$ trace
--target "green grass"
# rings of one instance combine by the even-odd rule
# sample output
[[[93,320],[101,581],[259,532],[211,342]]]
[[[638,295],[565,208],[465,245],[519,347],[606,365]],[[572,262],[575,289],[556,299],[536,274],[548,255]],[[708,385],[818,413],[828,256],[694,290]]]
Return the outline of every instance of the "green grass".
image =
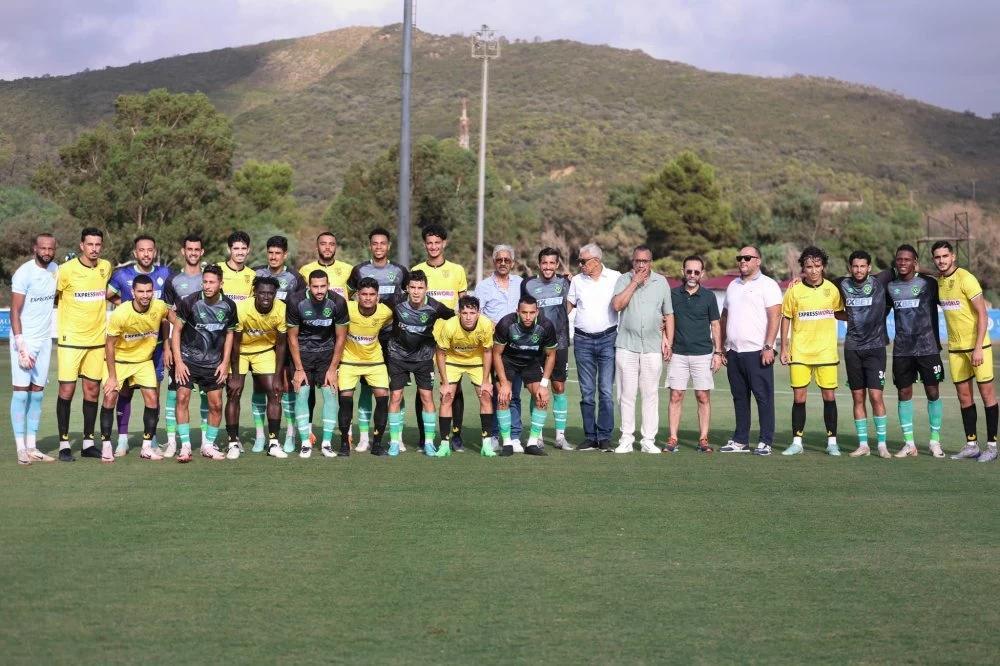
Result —
[[[689,395],[683,422],[683,453],[655,457],[553,452],[545,459],[484,460],[471,452],[436,461],[408,453],[393,461],[360,454],[346,460],[271,460],[253,454],[238,462],[147,463],[132,455],[110,466],[91,460],[17,468],[5,415],[0,454],[0,636],[4,663],[409,663],[540,662],[553,663],[985,663],[997,660],[995,559],[1000,523],[991,504],[997,490],[997,466],[934,460],[832,459],[822,454],[821,411],[815,393],[811,397],[805,457],[700,456],[692,448],[695,406]],[[713,442],[723,443],[732,426],[731,405],[722,374],[714,398]],[[944,448],[951,453],[961,444],[961,426],[952,389],[945,384]],[[778,369],[778,448],[790,435],[787,372]],[[42,449],[55,449],[54,390],[45,395]],[[855,446],[846,389],[839,391],[843,449]],[[571,384],[571,438],[580,439],[576,384]],[[900,446],[894,400],[889,400],[891,449]],[[918,399],[917,442],[926,443],[927,419]],[[3,350],[0,373],[9,378],[9,356]],[[0,387],[0,403],[8,404],[9,390]],[[466,440],[473,436],[471,407]]]

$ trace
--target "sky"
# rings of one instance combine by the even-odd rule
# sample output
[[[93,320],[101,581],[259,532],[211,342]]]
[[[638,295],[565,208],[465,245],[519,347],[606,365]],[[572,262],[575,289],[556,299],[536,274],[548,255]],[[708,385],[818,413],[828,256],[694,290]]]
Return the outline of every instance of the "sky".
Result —
[[[995,34],[1000,24],[1000,2],[991,0],[640,0],[415,0],[417,28],[434,34],[472,33],[484,22],[509,39],[567,39],[644,51],[657,58],[684,62],[708,70],[768,76],[785,76],[798,73],[869,84],[956,111],[971,110],[986,118],[1000,111],[1000,54]],[[169,56],[311,34],[356,25],[378,26],[402,22],[402,0],[0,0],[0,79],[65,74]]]

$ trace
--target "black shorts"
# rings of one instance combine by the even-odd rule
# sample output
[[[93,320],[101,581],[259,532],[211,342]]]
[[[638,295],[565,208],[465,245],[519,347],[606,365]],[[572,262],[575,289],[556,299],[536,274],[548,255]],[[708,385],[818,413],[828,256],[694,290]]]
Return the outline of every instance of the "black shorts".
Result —
[[[300,356],[303,369],[306,375],[308,384],[314,387],[322,387],[326,382],[326,375],[329,370],[332,360],[333,350],[329,351],[315,352],[300,352]]]
[[[390,358],[387,364],[387,368],[390,380],[390,391],[402,390],[408,384],[411,372],[418,389],[429,390],[433,389],[434,369],[434,360],[418,361],[399,360]]]
[[[847,373],[848,385],[851,390],[862,390],[866,389],[883,390],[885,382],[886,358],[886,351],[884,347],[863,350],[844,350],[844,356]]]
[[[918,377],[925,386],[936,386],[944,380],[943,363],[939,353],[925,356],[894,356],[892,371],[894,385],[898,388],[911,387]]]
[[[508,380],[512,382],[515,375],[520,375],[523,386],[524,385],[540,382],[543,376],[543,369],[541,365],[536,363],[532,363],[526,366],[520,366],[512,364],[507,360],[503,359],[505,374]]]
[[[181,388],[193,389],[197,385],[203,392],[207,393],[223,389],[225,385],[217,381],[215,372],[217,368],[196,365],[187,363],[188,377],[187,381],[183,383],[178,382],[171,370],[171,384]]]
[[[568,348],[560,348],[562,349],[557,349],[555,363],[550,380],[554,381],[565,382],[568,377]]]

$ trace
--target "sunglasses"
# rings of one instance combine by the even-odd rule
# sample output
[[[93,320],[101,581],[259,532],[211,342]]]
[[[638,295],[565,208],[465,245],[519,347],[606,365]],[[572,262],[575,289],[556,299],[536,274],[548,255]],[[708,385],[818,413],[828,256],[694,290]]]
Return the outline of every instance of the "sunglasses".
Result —
[[[749,262],[754,259],[758,259],[759,257],[752,255],[737,255],[736,259],[738,263],[741,262]]]
[[[686,269],[684,274],[696,276],[700,276],[703,272],[700,270]]]
[[[588,257],[590,258],[581,259],[577,262],[580,266],[584,266],[590,261],[595,258],[593,257]]]
[[[494,262],[500,264],[513,264],[513,260],[509,258],[498,258],[494,260]]]

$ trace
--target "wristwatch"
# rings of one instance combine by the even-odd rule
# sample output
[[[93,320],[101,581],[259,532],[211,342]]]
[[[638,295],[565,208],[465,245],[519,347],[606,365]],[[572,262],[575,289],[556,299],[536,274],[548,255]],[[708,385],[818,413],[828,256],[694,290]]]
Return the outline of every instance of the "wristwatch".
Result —
[[[769,351],[773,350],[773,347],[771,345],[767,344],[766,343],[763,347],[763,350]]]

